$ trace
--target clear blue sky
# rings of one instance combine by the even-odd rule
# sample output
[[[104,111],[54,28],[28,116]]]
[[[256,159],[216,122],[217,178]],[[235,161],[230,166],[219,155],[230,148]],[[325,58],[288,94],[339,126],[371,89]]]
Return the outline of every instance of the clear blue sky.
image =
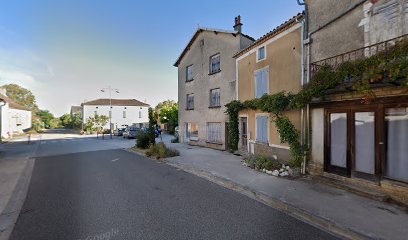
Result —
[[[114,97],[123,98],[135,98],[155,106],[159,101],[169,99],[177,100],[177,69],[172,65],[199,25],[200,26],[232,30],[235,16],[241,14],[243,25],[243,32],[253,37],[258,38],[303,10],[294,0],[217,1],[213,0],[201,1],[180,1],[158,0],[154,1],[116,0],[43,0],[21,1],[0,0],[0,64],[0,85],[7,83],[16,83],[32,90],[41,109],[48,109],[58,116],[69,111],[71,105],[78,105],[84,100],[108,97],[97,90],[110,85],[118,89],[122,92]]]

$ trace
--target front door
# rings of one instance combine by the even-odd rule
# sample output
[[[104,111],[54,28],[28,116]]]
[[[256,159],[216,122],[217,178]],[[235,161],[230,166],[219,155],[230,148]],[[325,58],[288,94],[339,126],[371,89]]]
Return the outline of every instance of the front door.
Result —
[[[359,109],[351,112],[353,122],[351,132],[351,161],[352,165],[351,168],[353,176],[361,177],[372,178],[376,172],[375,170],[376,156],[376,111],[368,109]]]
[[[377,143],[376,125],[377,111],[373,109],[361,107],[362,108],[353,108],[341,110],[327,110],[326,121],[327,130],[326,145],[326,160],[325,169],[326,171],[348,176],[361,177],[374,180],[376,172],[377,152],[376,141]]]
[[[247,139],[247,117],[241,117],[241,145],[242,149],[246,149],[247,147],[248,140]]]

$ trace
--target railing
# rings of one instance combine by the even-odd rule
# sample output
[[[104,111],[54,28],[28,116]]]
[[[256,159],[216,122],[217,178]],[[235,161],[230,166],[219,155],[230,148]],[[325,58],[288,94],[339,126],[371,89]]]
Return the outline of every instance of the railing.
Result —
[[[404,40],[408,39],[408,34],[382,42],[351,51],[335,56],[318,61],[311,64],[311,77],[323,66],[328,65],[332,66],[335,71],[342,63],[370,57],[382,52],[386,52],[398,42]]]

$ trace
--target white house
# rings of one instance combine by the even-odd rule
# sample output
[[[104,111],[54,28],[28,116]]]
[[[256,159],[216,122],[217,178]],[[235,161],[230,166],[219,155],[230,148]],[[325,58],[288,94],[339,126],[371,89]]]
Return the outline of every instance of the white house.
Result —
[[[149,121],[148,116],[148,111],[149,105],[135,99],[98,99],[96,100],[89,101],[81,104],[82,108],[83,123],[85,124],[88,118],[93,117],[97,114],[107,116],[107,117],[111,116],[112,129],[116,129],[125,126],[147,127]],[[109,129],[109,123],[102,128]]]
[[[6,89],[0,89],[0,121],[1,137],[5,138],[9,138],[16,134],[24,133],[22,132],[31,128],[31,124],[32,114],[30,110],[25,107],[18,104],[9,98],[6,93]]]

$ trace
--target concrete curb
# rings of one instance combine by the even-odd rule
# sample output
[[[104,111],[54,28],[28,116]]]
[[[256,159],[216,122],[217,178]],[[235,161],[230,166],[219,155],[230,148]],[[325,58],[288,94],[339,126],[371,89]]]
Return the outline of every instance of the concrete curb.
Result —
[[[26,165],[23,170],[16,185],[12,194],[4,210],[0,215],[0,240],[8,240],[13,230],[15,224],[19,216],[20,212],[22,208],[27,195],[33,169],[35,161],[35,159],[29,158]]]
[[[280,211],[306,223],[323,230],[343,239],[357,239],[359,240],[372,239],[372,237],[362,233],[358,232],[354,229],[349,228],[322,217],[309,212],[305,209],[301,209],[279,199],[274,198],[263,193],[251,189],[245,186],[235,183],[228,179],[210,173],[205,171],[198,171],[178,164],[166,162],[166,164],[203,178],[226,188],[236,191],[262,203]]]

